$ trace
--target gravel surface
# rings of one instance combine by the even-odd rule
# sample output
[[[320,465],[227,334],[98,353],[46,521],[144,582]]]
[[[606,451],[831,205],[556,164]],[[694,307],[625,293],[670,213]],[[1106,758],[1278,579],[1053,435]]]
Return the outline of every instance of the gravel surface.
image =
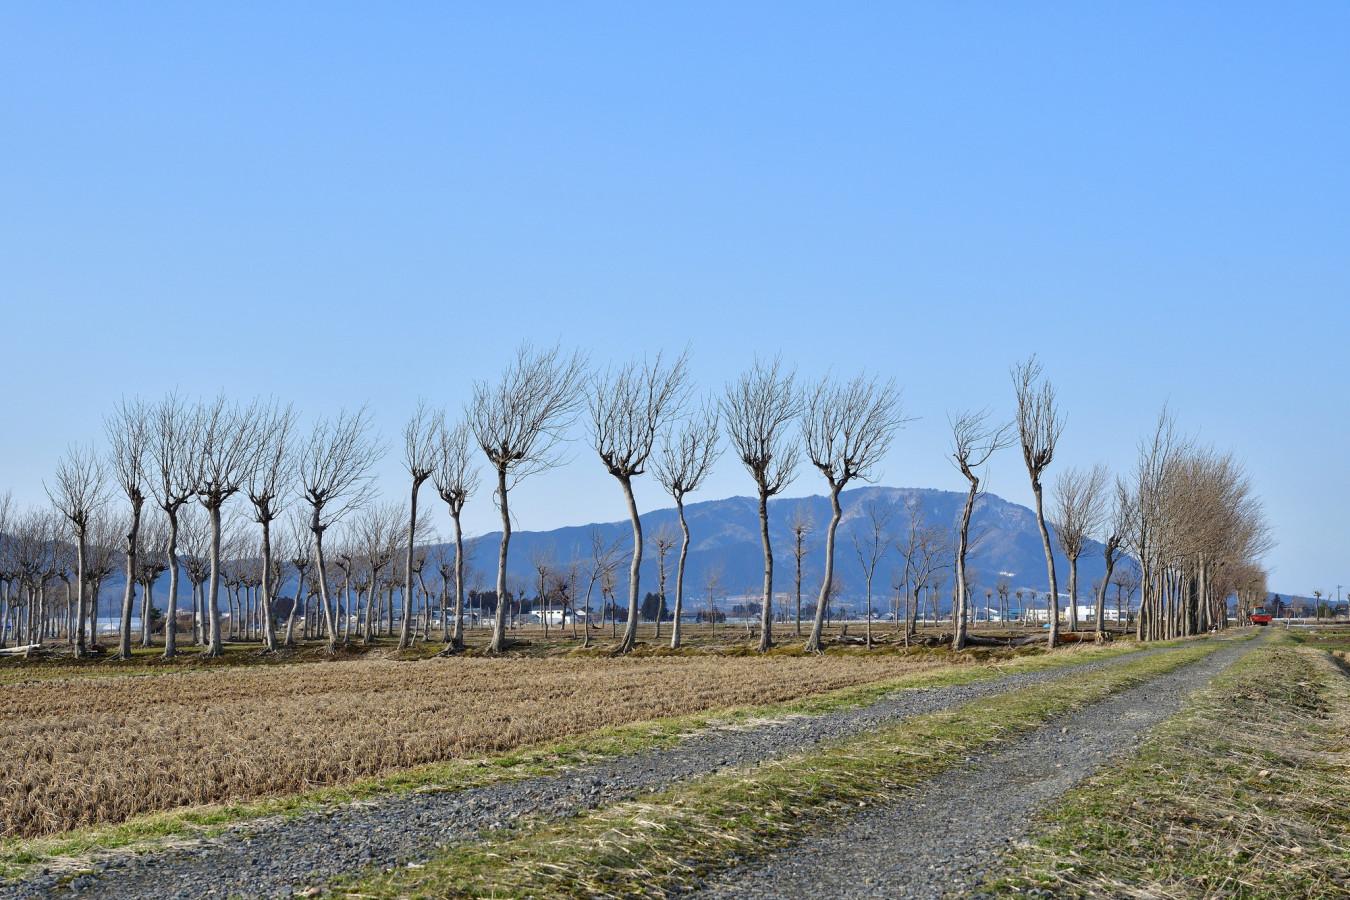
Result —
[[[1115,757],[1134,749],[1146,731],[1178,711],[1186,697],[1254,646],[1246,641],[1222,648],[1206,658],[1057,719],[994,752],[971,759],[967,765],[928,780],[906,794],[903,802],[877,808],[837,826],[815,832],[799,843],[755,863],[715,876],[693,893],[701,898],[930,898],[972,895],[1009,844],[1029,833],[1033,815]]]
[[[675,747],[638,753],[562,771],[552,775],[457,791],[414,793],[347,805],[286,820],[267,820],[239,827],[222,836],[148,854],[115,853],[93,861],[86,875],[55,872],[0,887],[0,899],[58,896],[139,898],[262,897],[290,896],[370,866],[391,867],[426,858],[438,848],[471,839],[481,832],[505,827],[524,815],[559,817],[618,801],[728,767],[749,765],[823,741],[850,736],[872,728],[1027,685],[1063,678],[1168,651],[1158,648],[1066,667],[1011,675],[965,685],[900,690],[862,708],[709,729],[683,739]]]

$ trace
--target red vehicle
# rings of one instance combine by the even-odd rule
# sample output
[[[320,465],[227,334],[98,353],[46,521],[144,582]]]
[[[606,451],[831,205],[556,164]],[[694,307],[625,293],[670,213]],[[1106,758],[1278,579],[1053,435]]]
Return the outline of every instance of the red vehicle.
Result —
[[[1249,620],[1252,625],[1264,626],[1268,626],[1272,619],[1272,615],[1263,608],[1259,607],[1252,610],[1249,616]]]

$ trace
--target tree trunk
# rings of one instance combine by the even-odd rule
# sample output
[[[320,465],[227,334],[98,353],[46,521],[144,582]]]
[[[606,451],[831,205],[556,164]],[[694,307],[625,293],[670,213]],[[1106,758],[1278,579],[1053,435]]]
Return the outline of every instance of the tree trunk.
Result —
[[[634,544],[630,566],[629,587],[628,619],[622,640],[616,652],[623,653],[631,651],[635,646],[640,607],[639,587],[643,540],[641,523],[631,485],[631,478],[625,476],[618,478],[622,485],[631,520]]]
[[[208,507],[211,527],[210,558],[210,570],[206,600],[208,636],[208,649],[205,655],[209,657],[217,657],[223,654],[223,644],[220,631],[219,599],[221,526],[220,505],[214,504]]]
[[[403,612],[398,649],[403,650],[409,646],[411,638],[413,583],[414,576],[413,571],[416,531],[417,509],[418,494],[421,482],[414,478],[411,491],[409,527],[405,569],[406,581],[403,593]]]
[[[138,534],[142,505],[133,498],[132,503],[132,517],[126,537],[126,575],[119,633],[119,648],[118,657],[125,660],[131,658],[131,624],[132,612],[135,595]]]
[[[75,654],[76,658],[84,657],[86,647],[84,631],[84,623],[86,588],[85,567],[86,543],[85,528],[78,525],[76,529],[77,545],[77,573]],[[29,609],[28,613],[30,634],[32,632],[35,594],[30,591]],[[30,637],[29,643],[33,643]]]
[[[965,649],[968,634],[967,621],[967,612],[969,605],[969,591],[966,572],[966,560],[969,544],[968,538],[969,526],[973,511],[973,505],[978,491],[979,481],[973,474],[967,473],[969,487],[963,508],[958,539],[958,550],[956,558],[957,608],[954,612],[954,635],[952,648],[957,651]]]
[[[825,612],[833,575],[836,531],[842,515],[842,509],[839,499],[840,487],[831,484],[831,492],[830,496],[832,513],[826,532],[825,561],[824,575],[817,602],[812,630],[804,649],[808,652],[820,652],[823,646],[822,640]]]
[[[464,646],[464,609],[463,605],[464,591],[464,569],[462,533],[460,516],[457,511],[453,516],[455,535],[455,559],[454,566],[455,588],[455,617],[454,628],[451,639],[451,645],[457,650],[462,650]]]
[[[1077,610],[1077,570],[1078,556],[1069,556],[1069,590],[1071,603],[1069,613],[1069,629],[1074,632],[1078,631]]]
[[[1114,548],[1109,538],[1105,548],[1105,572],[1099,585],[1095,601],[1095,610],[1096,632],[1098,640],[1102,639],[1104,632],[1104,615],[1106,590],[1112,576],[1115,560]],[[1118,596],[1117,610],[1119,619],[1119,594]]]
[[[1047,609],[1047,615],[1049,622],[1048,647],[1053,648],[1059,644],[1059,607],[1057,578],[1053,556],[1052,544],[1044,516],[1043,508],[1042,487],[1037,479],[1033,484],[1035,500],[1035,510],[1047,565],[1050,590]]]
[[[772,598],[773,576],[773,556],[770,540],[767,504],[768,496],[761,488],[759,502],[759,513],[761,537],[764,555],[764,574],[760,637],[758,647],[760,653],[766,652],[772,645]]]
[[[511,535],[511,527],[508,506],[506,468],[498,466],[498,488],[499,506],[502,522],[502,535],[499,551],[499,561],[496,583],[497,601],[494,619],[494,629],[489,649],[490,653],[501,653],[505,649],[506,605],[506,589],[508,549]]]
[[[270,520],[262,521],[262,560],[263,568],[261,590],[261,600],[264,650],[269,653],[277,651],[276,631],[273,614],[274,603],[273,598],[278,585],[272,584],[272,554],[270,542]]]
[[[671,649],[679,649],[681,642],[681,621],[683,605],[684,580],[688,550],[690,542],[690,534],[686,519],[682,496],[676,496],[677,509],[682,535],[681,546],[676,575],[676,594],[672,626]]]

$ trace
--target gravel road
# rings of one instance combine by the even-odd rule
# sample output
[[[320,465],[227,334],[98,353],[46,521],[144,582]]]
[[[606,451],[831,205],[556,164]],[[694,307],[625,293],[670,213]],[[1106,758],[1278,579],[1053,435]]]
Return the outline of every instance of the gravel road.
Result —
[[[1221,649],[1203,659],[1058,719],[989,754],[975,758],[958,771],[949,770],[907,792],[903,803],[876,808],[840,825],[815,832],[799,843],[758,862],[718,875],[693,893],[700,898],[930,898],[971,895],[1009,844],[1028,833],[1033,815],[1115,757],[1134,749],[1146,731],[1178,711],[1186,697],[1254,646],[1245,641]]]
[[[1158,648],[1056,669],[1010,675],[966,685],[897,691],[865,707],[706,730],[688,737],[672,748],[642,752],[571,769],[553,775],[457,791],[415,793],[348,805],[287,820],[270,820],[243,826],[219,837],[145,855],[113,854],[94,861],[88,873],[75,876],[54,872],[0,887],[0,899],[46,897],[192,898],[205,897],[286,897],[370,866],[390,867],[426,858],[438,848],[472,839],[482,831],[505,827],[524,815],[559,817],[618,801],[728,767],[749,765],[820,743],[1027,685],[1060,679],[1170,650]]]

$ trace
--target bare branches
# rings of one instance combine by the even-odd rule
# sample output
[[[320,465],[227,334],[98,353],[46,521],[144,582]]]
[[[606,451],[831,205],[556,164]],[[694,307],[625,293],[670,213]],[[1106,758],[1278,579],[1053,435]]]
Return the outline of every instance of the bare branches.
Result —
[[[237,404],[229,404],[223,394],[200,409],[194,438],[197,444],[194,473],[195,491],[200,502],[209,509],[218,507],[241,488],[256,459],[255,430],[258,412],[255,403],[242,410]]]
[[[949,419],[952,436],[951,456],[957,467],[967,479],[978,484],[979,479],[974,472],[986,464],[995,453],[1011,445],[1014,439],[1012,423],[990,424],[990,411],[986,410],[965,411]]]
[[[530,475],[557,464],[556,450],[573,420],[580,402],[580,388],[584,380],[585,360],[579,353],[565,358],[558,347],[536,352],[528,345],[523,345],[496,384],[475,382],[468,418],[475,437],[493,467],[506,474],[513,484]]]
[[[55,475],[55,485],[47,488],[47,493],[53,504],[69,521],[78,534],[83,534],[93,515],[106,503],[106,470],[93,449],[72,446],[64,459],[59,462]]]
[[[420,401],[403,431],[403,461],[415,488],[431,476],[435,468],[437,456],[437,436],[444,428],[443,415],[430,410],[424,401]]]
[[[1012,374],[1017,402],[1016,425],[1025,463],[1034,485],[1039,486],[1042,472],[1051,462],[1064,426],[1064,420],[1059,410],[1053,385],[1043,378],[1043,367],[1034,354],[1027,361],[1014,367]]]
[[[1065,557],[1072,561],[1080,556],[1086,540],[1100,529],[1104,519],[1108,471],[1100,464],[1086,471],[1075,468],[1066,469],[1059,474],[1055,482],[1054,499],[1056,536]]]
[[[733,384],[728,385],[721,403],[721,408],[727,431],[738,457],[757,484],[763,497],[779,494],[794,479],[801,448],[789,433],[789,426],[801,410],[802,404],[794,373],[784,369],[780,359],[775,358],[771,364],[758,361]]]
[[[802,417],[802,434],[808,458],[822,473],[832,488],[841,488],[854,479],[869,480],[875,467],[888,451],[896,431],[906,420],[902,413],[900,393],[893,381],[879,382],[876,378],[860,375],[845,383],[823,378],[807,396]]]
[[[432,477],[440,498],[447,504],[453,517],[457,517],[461,513],[466,501],[479,486],[479,475],[472,463],[471,456],[472,431],[467,423],[460,422],[451,430],[442,419],[437,426],[435,463]]]
[[[593,444],[607,470],[617,478],[631,478],[643,472],[658,435],[671,417],[678,413],[688,395],[688,367],[686,354],[682,354],[668,365],[664,365],[662,355],[658,354],[653,362],[630,362],[613,373],[593,378],[587,402],[590,415]]]
[[[656,478],[679,504],[687,494],[695,492],[707,477],[720,453],[719,440],[719,414],[716,406],[706,402],[698,411],[663,436],[659,454],[655,464]]]
[[[254,459],[245,479],[246,493],[254,509],[255,520],[260,523],[272,522],[280,513],[282,504],[292,488],[296,472],[296,465],[292,445],[296,417],[292,407],[273,402],[256,410],[252,432],[256,442]]]
[[[150,429],[151,411],[142,401],[123,399],[115,408],[113,413],[105,419],[105,429],[110,447],[109,460],[112,475],[133,506],[138,509],[144,501],[146,474],[145,463],[150,444]]]
[[[383,454],[383,447],[371,437],[368,410],[363,406],[353,412],[342,411],[334,418],[317,421],[301,454],[298,469],[298,478],[302,495],[311,508],[311,532],[320,533],[366,502],[374,491],[369,476],[370,470]]]

